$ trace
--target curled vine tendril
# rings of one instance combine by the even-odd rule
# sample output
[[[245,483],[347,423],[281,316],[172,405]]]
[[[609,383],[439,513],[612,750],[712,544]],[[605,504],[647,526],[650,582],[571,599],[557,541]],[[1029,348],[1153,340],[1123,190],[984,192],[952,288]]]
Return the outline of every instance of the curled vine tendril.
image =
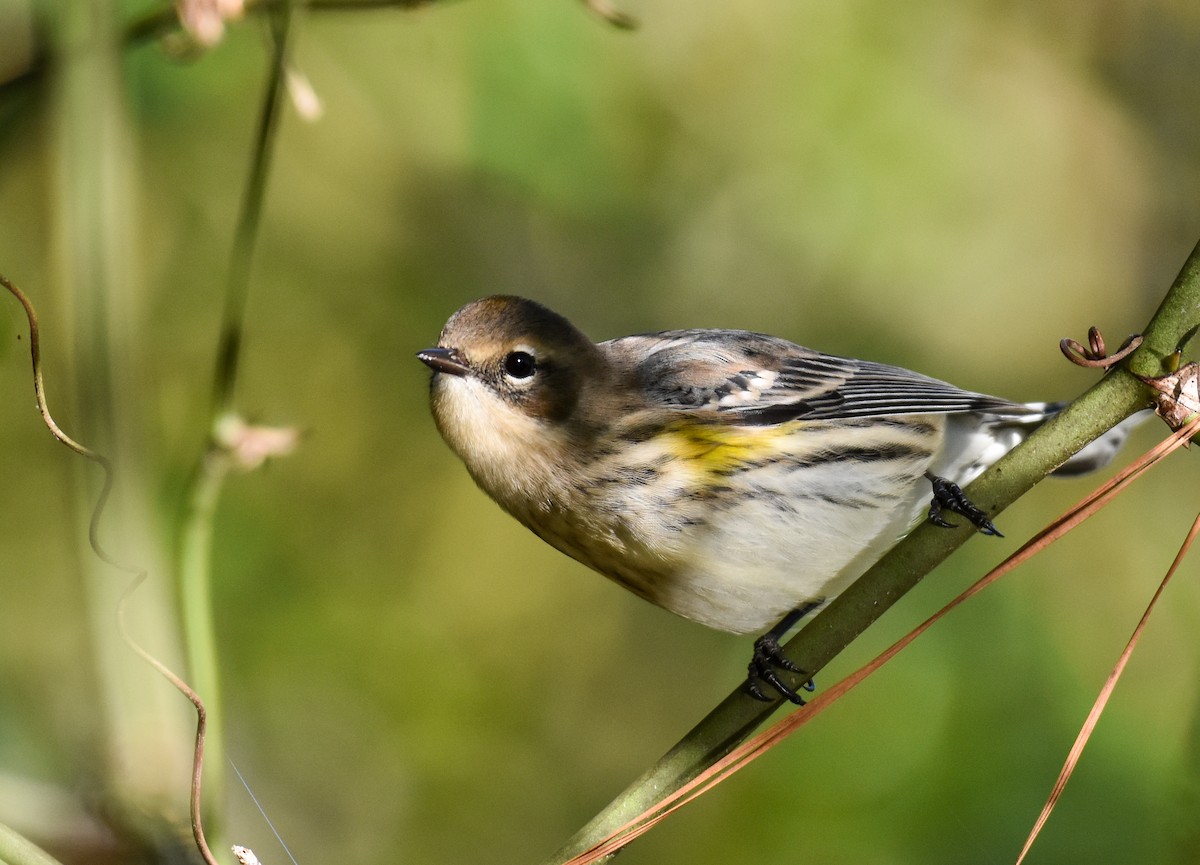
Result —
[[[54,438],[74,452],[100,466],[105,479],[89,520],[89,543],[96,556],[110,566],[132,577],[131,582],[123,593],[117,607],[117,625],[121,637],[132,650],[161,674],[194,705],[197,716],[197,730],[195,740],[190,802],[191,822],[197,848],[208,865],[219,865],[208,846],[202,827],[200,809],[201,780],[207,717],[205,707],[199,695],[176,674],[136,642],[128,632],[125,616],[128,598],[147,577],[146,571],[121,562],[109,554],[99,542],[98,526],[113,486],[114,470],[111,461],[101,454],[77,442],[58,426],[49,409],[45,394],[40,355],[40,335],[37,316],[31,300],[11,281],[0,273],[0,283],[22,304],[27,318],[36,403],[44,423]]]
[[[1126,339],[1116,353],[1108,355],[1103,337],[1099,329],[1093,325],[1088,332],[1088,346],[1084,346],[1074,339],[1065,338],[1060,341],[1060,350],[1072,363],[1089,368],[1109,368],[1126,358],[1142,344],[1144,338],[1140,335],[1132,335]]]

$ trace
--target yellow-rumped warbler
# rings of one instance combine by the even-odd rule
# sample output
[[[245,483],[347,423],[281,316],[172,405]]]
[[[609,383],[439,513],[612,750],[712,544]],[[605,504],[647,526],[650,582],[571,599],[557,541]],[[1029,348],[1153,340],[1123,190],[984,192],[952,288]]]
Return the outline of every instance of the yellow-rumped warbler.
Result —
[[[901,368],[823,354],[770,335],[734,330],[680,330],[630,336],[595,344],[563,317],[526,298],[495,296],[470,303],[448,319],[437,346],[417,354],[433,371],[430,402],[438,429],[483,491],[547,543],[663,608],[711,627],[740,634],[768,630],[756,643],[747,687],[761,699],[760,679],[797,703],[801,697],[781,680],[773,668],[796,669],[779,651],[779,638],[806,612],[837,595],[913,528],[923,513],[944,526],[943,509],[961,513],[985,533],[999,533],[959,489],[1025,438],[1056,406],[1017,403],[964,390]],[[1125,437],[1128,424],[1099,439],[1059,469],[1074,474],[1107,464]]]

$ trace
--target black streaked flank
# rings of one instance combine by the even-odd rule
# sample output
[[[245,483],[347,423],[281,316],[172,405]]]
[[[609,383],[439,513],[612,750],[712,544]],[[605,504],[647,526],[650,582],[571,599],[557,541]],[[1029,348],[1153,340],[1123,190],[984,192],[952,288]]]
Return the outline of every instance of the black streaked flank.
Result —
[[[879,507],[883,503],[895,503],[901,501],[902,497],[888,492],[872,490],[869,494],[855,496],[848,493],[837,493],[826,491],[814,491],[794,492],[790,494],[790,498],[796,500],[813,500],[837,506],[845,507],[856,510]]]
[[[781,464],[789,470],[795,470],[836,463],[849,462],[917,461],[930,459],[933,455],[928,449],[902,444],[890,444],[876,447],[855,446],[835,447],[828,447],[812,453],[798,456],[785,461]]]

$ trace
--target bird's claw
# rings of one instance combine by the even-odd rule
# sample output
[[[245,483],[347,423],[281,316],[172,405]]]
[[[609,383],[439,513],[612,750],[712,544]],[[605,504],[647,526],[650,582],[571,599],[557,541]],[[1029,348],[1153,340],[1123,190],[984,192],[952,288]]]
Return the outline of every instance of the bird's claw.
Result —
[[[953,529],[956,525],[948,521],[942,515],[943,511],[949,511],[965,516],[982,534],[1000,537],[1004,537],[991,521],[986,513],[971,502],[958,485],[946,479],[930,475],[929,479],[933,488],[933,497],[928,514],[928,519],[937,526]]]
[[[749,665],[745,689],[752,698],[766,703],[775,699],[762,690],[761,683],[767,684],[780,695],[799,706],[805,705],[805,701],[795,688],[783,681],[779,674],[779,670],[804,675],[805,671],[784,655],[780,646],[779,639],[771,632],[760,637],[755,641],[753,658]],[[810,677],[798,688],[811,692],[816,688]]]

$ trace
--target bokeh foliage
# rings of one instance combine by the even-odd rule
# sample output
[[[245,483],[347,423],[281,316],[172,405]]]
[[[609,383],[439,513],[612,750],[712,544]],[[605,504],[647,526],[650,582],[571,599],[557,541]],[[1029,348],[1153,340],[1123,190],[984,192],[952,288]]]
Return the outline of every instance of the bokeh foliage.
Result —
[[[1058,356],[1055,341],[1099,323],[1114,341],[1143,325],[1200,232],[1200,15],[1190,3],[827,3],[763,0],[718,4],[639,0],[640,31],[612,30],[567,0],[467,0],[419,9],[300,14],[294,58],[324,100],[325,117],[311,125],[287,115],[280,131],[253,277],[237,405],[252,419],[304,428],[300,454],[228,483],[216,523],[215,582],[230,752],[303,862],[530,862],[550,851],[682,734],[741,675],[748,644],[655,611],[547,548],[490,505],[437,437],[425,406],[426,371],[413,358],[461,303],[491,292],[525,293],[564,312],[597,338],[674,326],[738,326],[770,331],[833,352],[889,361],[1012,399],[1069,399],[1091,380]],[[961,862],[1014,856],[1100,683],[1194,514],[1195,456],[1186,453],[1054,551],[952,616],[806,733],[633,846],[622,862]],[[108,331],[119,352],[126,481],[142,529],[132,547],[170,587],[170,549],[186,480],[203,442],[222,286],[267,62],[264,31],[252,20],[193,63],[177,63],[152,44],[127,50],[119,69],[127,305]],[[47,438],[33,411],[19,310],[0,310],[0,579],[0,816],[68,860],[90,840],[38,836],[62,794],[91,806],[114,781],[93,641],[109,616],[83,588],[86,474]],[[1199,594],[1192,564],[1171,589],[1032,861],[1191,862],[1200,797]],[[34,83],[0,91],[0,270],[20,283],[42,308],[49,392],[64,425],[84,440],[104,435],[78,426],[96,382],[70,362],[81,338],[62,224],[76,191],[64,182],[61,105],[52,68]],[[837,667],[866,658],[1088,489],[1078,481],[1043,484],[1001,518],[1008,540],[975,539],[873,628]],[[10,75],[47,40],[43,4],[0,0],[0,54]],[[243,791],[231,788],[224,834],[280,862]],[[144,756],[182,803],[188,741]],[[139,686],[170,708],[183,700],[149,673]],[[114,9],[126,21],[157,4],[127,1]]]

